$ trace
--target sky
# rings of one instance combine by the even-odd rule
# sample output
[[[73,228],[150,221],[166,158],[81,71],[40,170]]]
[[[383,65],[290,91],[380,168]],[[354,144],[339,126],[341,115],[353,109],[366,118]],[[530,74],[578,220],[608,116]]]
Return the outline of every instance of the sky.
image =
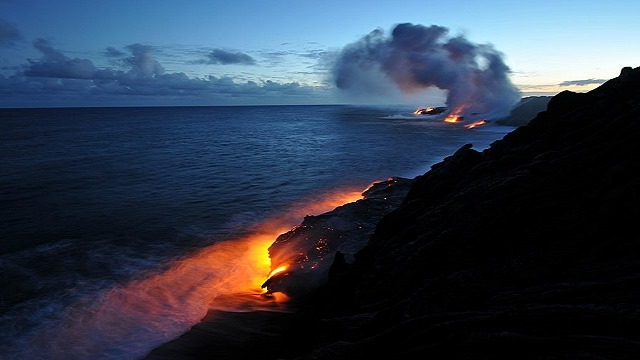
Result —
[[[637,23],[640,1],[602,0],[564,1],[442,1],[412,0],[378,1],[345,0],[303,1],[275,0],[270,2],[243,0],[228,1],[120,0],[0,0],[0,107],[238,105],[328,104],[445,104],[449,89],[433,86],[431,81],[409,91],[399,82],[388,81],[372,91],[361,75],[357,92],[338,85],[336,64],[349,60],[347,52],[357,44],[363,45],[375,32],[377,41],[389,44],[394,29],[401,23],[432,29],[444,29],[439,40],[441,45],[459,38],[475,49],[491,49],[490,54],[499,55],[506,74],[521,96],[552,95],[564,90],[584,92],[619,74],[622,67],[640,65],[640,27]],[[486,71],[486,61],[477,56],[469,60],[475,72]],[[388,59],[374,67],[388,67]],[[445,45],[437,51],[449,51]]]

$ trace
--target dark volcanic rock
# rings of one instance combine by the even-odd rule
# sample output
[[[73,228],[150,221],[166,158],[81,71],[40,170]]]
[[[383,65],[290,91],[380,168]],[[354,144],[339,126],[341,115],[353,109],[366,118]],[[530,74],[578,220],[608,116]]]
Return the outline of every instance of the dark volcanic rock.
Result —
[[[290,345],[288,339],[281,334],[291,327],[294,314],[288,305],[278,303],[269,298],[256,294],[240,294],[222,295],[217,297],[214,305],[208,312],[202,321],[194,326],[190,331],[177,338],[150,352],[144,359],[149,360],[232,359],[256,359],[260,358],[271,359],[295,354],[296,347]]]
[[[293,300],[283,304],[268,296],[253,294],[228,294],[216,296],[206,316],[187,333],[153,350],[146,356],[145,360],[212,359],[275,359],[292,357],[306,349],[307,339],[298,343],[291,341],[301,336],[297,331],[300,326],[300,317],[295,314],[296,304],[310,296],[321,286],[325,284],[331,273],[353,262],[353,255],[365,246],[375,229],[380,218],[401,205],[414,180],[397,177],[374,183],[363,192],[360,200],[340,206],[329,212],[314,216],[307,216],[299,226],[279,236],[269,249],[274,268],[284,263],[288,265],[287,270],[267,280],[263,286],[270,292],[283,292]]]
[[[269,248],[269,253],[273,269],[285,264],[287,269],[267,280],[263,286],[270,292],[282,292],[297,300],[306,297],[326,282],[330,267],[337,253],[341,261],[352,261],[354,254],[365,246],[373,233],[379,220],[386,214],[401,205],[413,181],[412,179],[398,178],[391,178],[375,183],[362,193],[363,199],[343,205],[327,213],[314,216],[307,216],[299,226],[279,236]]]
[[[526,125],[531,120],[540,112],[545,111],[548,104],[552,97],[550,96],[532,96],[523,98],[522,98],[519,103],[515,105],[508,116],[496,120],[497,124],[516,127]]]
[[[620,76],[583,95],[565,91],[552,98],[545,110],[480,153],[467,144],[415,180],[404,201],[380,220],[366,246],[350,261],[337,252],[325,285],[302,302],[300,309],[280,325],[277,335],[259,343],[268,348],[263,359],[367,359],[379,357],[437,359],[640,359],[640,244],[637,227],[640,216],[640,90],[640,68],[624,68]],[[308,219],[311,226],[321,219]]]
[[[635,68],[585,94],[560,92],[534,120],[512,132],[481,153],[466,145],[416,180],[403,205],[382,219],[368,245],[356,255],[355,263],[333,272],[327,287],[302,312],[307,328],[315,334],[303,359],[351,359],[390,355],[399,358],[495,359],[640,359],[640,239],[637,235],[637,222],[640,217],[640,153],[637,146],[640,130],[640,68]]]

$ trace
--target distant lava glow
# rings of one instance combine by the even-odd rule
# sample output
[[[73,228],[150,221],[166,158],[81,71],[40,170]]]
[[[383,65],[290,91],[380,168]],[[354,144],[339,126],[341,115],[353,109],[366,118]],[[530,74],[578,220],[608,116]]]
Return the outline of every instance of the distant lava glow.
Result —
[[[464,105],[456,108],[447,115],[443,120],[444,122],[449,123],[462,123],[465,119],[464,111],[472,106]],[[421,108],[416,109],[413,113],[415,115],[434,115],[439,114],[446,111],[446,107],[431,107],[427,107]],[[476,120],[468,124],[464,125],[465,128],[470,129],[486,124],[488,122],[484,119],[479,119],[481,120]],[[474,115],[479,115],[477,114],[471,114]]]
[[[451,123],[456,123],[462,121],[464,117],[462,115],[463,111],[467,108],[463,106],[460,106],[450,113],[444,120],[444,122]]]
[[[426,107],[424,108],[419,108],[414,111],[413,114],[427,114],[435,110],[434,109],[433,107]]]
[[[465,125],[465,128],[470,129],[483,125],[487,123],[486,120],[482,119],[469,124]]]
[[[446,111],[446,107],[434,107],[428,106],[423,108],[418,108],[412,113],[415,115],[436,115]]]
[[[456,123],[462,120],[462,117],[457,115],[448,115],[444,120],[444,122],[451,123]]]

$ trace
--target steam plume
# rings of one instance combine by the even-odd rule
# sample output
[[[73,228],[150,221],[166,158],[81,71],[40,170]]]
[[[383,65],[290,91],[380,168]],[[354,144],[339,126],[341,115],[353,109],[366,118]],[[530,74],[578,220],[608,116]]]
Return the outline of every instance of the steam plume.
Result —
[[[507,115],[511,109],[520,99],[520,93],[508,78],[509,68],[504,62],[501,54],[488,44],[474,44],[462,36],[449,37],[447,28],[435,25],[429,27],[407,23],[396,25],[388,37],[379,29],[373,31],[356,42],[348,45],[341,51],[334,68],[335,82],[338,88],[356,92],[377,91],[391,83],[407,94],[431,87],[436,87],[447,91],[446,106],[453,110],[459,110],[466,114],[481,113],[496,117]]]

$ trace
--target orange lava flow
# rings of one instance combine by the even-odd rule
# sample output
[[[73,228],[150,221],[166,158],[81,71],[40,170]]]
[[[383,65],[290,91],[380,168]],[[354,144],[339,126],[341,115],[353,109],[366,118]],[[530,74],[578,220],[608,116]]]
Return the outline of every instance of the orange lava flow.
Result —
[[[462,121],[463,117],[462,112],[463,114],[464,110],[469,106],[459,106],[450,113],[444,120],[444,122],[451,123],[455,123],[461,121]]]
[[[465,125],[465,128],[470,129],[483,125],[487,123],[486,120],[482,119],[484,120],[479,120],[469,124]]]
[[[270,272],[267,278],[271,278],[273,276],[286,270],[289,267],[286,265],[281,265]]]
[[[249,235],[241,238],[217,243],[201,251],[189,259],[200,266],[207,266],[217,274],[224,274],[224,286],[216,285],[217,290],[227,293],[249,291],[261,293],[266,292],[261,287],[265,280],[276,273],[285,270],[282,266],[272,270],[271,260],[268,253],[268,249],[279,235],[298,225],[306,215],[320,214],[331,210],[338,206],[362,199],[362,192],[353,190],[339,190],[324,195],[319,198],[307,201],[302,204],[296,204],[286,211],[282,216],[264,221],[254,226]]]
[[[285,270],[288,264],[272,264],[268,256],[268,248],[275,240],[279,235],[287,231],[300,224],[301,220],[307,215],[320,214],[332,210],[341,205],[357,201],[363,198],[363,193],[367,190],[342,190],[331,192],[313,200],[305,202],[304,204],[292,206],[286,213],[286,217],[283,217],[266,222],[272,224],[286,222],[285,230],[277,232],[272,238],[271,242],[260,252],[269,259],[270,267],[263,275],[268,273],[268,276],[262,278],[262,283],[269,278],[276,274]],[[258,244],[257,248],[263,248],[264,244]],[[375,183],[373,183],[366,188],[368,189]],[[295,221],[290,221],[287,219],[295,219]]]
[[[459,121],[460,120],[460,116],[454,115],[448,115],[444,120],[444,122],[451,123],[455,123]]]

